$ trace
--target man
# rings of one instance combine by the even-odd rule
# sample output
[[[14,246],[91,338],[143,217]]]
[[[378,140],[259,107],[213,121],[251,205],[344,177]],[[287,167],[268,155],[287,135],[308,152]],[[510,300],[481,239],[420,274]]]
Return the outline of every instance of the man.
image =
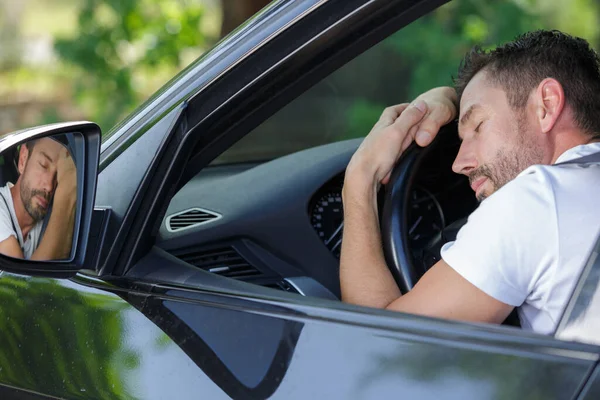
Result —
[[[5,186],[0,188],[0,253],[17,258],[38,260],[64,259],[69,257],[72,243],[77,191],[75,165],[65,146],[52,138],[44,138],[31,141],[20,147],[18,162],[19,177],[14,185],[10,182]],[[52,211],[43,238],[41,236],[44,219],[52,206]]]
[[[459,69],[455,91],[451,88],[439,88],[423,94],[412,105],[404,104],[387,108],[348,164],[343,192],[345,219],[340,274],[343,300],[362,305],[457,320],[501,323],[517,306],[522,327],[541,333],[553,333],[582,269],[600,232],[600,163],[562,164],[600,151],[600,59],[585,41],[559,32],[538,31],[520,36],[515,41],[488,52],[476,48],[466,55]],[[414,138],[420,146],[429,144],[440,127],[455,118],[458,104],[460,108],[458,128],[462,143],[452,170],[467,176],[480,204],[457,235],[456,241],[445,245],[441,253],[442,259],[427,272],[409,293],[402,295],[386,265],[382,251],[376,197],[378,186],[387,182],[394,164]]]

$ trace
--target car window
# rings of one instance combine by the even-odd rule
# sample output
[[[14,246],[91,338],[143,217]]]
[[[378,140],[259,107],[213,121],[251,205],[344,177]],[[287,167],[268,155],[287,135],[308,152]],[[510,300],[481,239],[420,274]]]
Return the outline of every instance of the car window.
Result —
[[[581,275],[580,280],[574,292],[570,302],[567,306],[561,322],[557,330],[556,337],[564,340],[577,341],[591,344],[600,345],[600,338],[597,333],[600,327],[600,239],[599,237],[590,255],[587,263]]]
[[[212,164],[221,164],[270,160],[299,150],[338,141],[365,136],[386,106],[410,101],[419,94],[433,87],[452,84],[452,79],[465,52],[475,44],[486,48],[513,39],[517,34],[537,29],[558,29],[585,38],[596,46],[598,36],[597,5],[577,2],[562,2],[551,7],[544,6],[545,2],[464,0],[455,0],[397,32],[330,75],[279,111],[215,160]]]

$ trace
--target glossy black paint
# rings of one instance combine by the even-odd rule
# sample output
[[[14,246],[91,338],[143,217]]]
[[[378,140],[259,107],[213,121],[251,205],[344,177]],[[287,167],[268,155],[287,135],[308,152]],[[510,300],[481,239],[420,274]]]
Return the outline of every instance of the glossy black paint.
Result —
[[[583,389],[580,397],[579,398],[583,400],[589,400],[596,399],[600,398],[600,367],[596,367],[593,373],[588,382]]]
[[[267,398],[382,398],[401,392],[410,398],[466,398],[476,393],[478,398],[569,398],[582,384],[595,362],[594,347],[545,339],[508,328],[492,328],[481,325],[465,325],[375,310],[359,311],[337,302],[307,300],[290,295],[288,299],[254,298],[158,285],[152,288],[133,284],[127,287],[112,286],[97,279],[81,275],[73,280],[33,279],[5,273],[0,280],[2,343],[0,354],[0,381],[3,385],[51,396],[70,398]]]
[[[0,282],[0,396],[28,398],[138,398],[142,399],[249,398],[413,398],[568,399],[581,394],[591,400],[598,389],[599,347],[531,334],[514,328],[452,322],[357,307],[330,300],[309,298],[222,279],[183,269],[190,279],[170,281],[167,268],[182,262],[151,247],[169,197],[177,188],[189,157],[196,170],[274,110],[302,90],[301,86],[313,82],[369,45],[441,2],[395,1],[314,1],[277,2],[183,73],[114,133],[103,145],[96,206],[110,207],[112,211],[95,214],[106,229],[97,228],[97,255],[87,260],[89,270],[68,281],[3,273]],[[161,274],[132,278],[120,275],[150,261],[163,269]],[[402,18],[388,25],[395,17],[387,12],[405,9]]]

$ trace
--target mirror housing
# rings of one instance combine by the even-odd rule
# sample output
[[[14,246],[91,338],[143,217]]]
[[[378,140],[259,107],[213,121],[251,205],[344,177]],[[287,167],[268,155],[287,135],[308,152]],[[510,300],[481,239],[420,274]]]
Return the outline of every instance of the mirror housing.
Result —
[[[77,190],[76,205],[74,225],[70,256],[68,259],[38,261],[14,258],[0,253],[0,270],[13,273],[60,278],[66,278],[74,275],[83,268],[91,226],[92,215],[94,207],[97,177],[101,140],[101,130],[97,124],[85,121],[52,124],[23,130],[5,135],[0,141],[0,155],[11,154],[19,146],[31,141],[59,135],[70,135],[71,140],[69,144],[71,151],[78,156],[73,158],[76,168]]]

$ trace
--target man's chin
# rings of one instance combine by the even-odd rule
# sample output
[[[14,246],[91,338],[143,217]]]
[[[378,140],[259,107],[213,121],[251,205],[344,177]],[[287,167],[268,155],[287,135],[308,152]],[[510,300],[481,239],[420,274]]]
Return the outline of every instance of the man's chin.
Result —
[[[43,220],[47,214],[47,210],[42,208],[38,208],[34,210],[27,210],[30,216],[36,223]]]
[[[482,188],[482,190],[478,191],[477,195],[476,193],[476,198],[480,204],[482,202],[492,194],[493,194],[494,190],[489,190],[486,188]]]

